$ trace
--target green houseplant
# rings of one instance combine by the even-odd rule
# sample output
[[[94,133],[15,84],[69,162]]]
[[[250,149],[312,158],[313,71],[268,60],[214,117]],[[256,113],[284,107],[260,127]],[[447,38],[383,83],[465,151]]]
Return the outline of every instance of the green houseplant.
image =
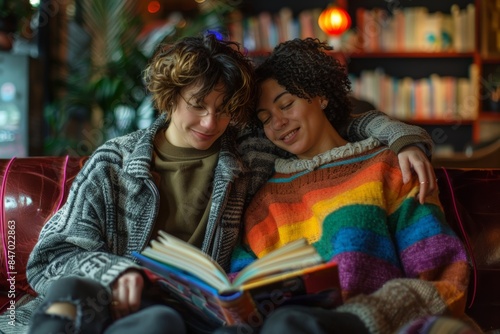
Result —
[[[56,80],[56,99],[45,107],[45,119],[47,127],[47,134],[44,145],[45,154],[58,155],[71,153],[80,155],[89,154],[106,139],[134,129],[134,123],[120,124],[116,121],[117,111],[124,109],[134,114],[146,97],[142,87],[141,73],[147,61],[147,57],[141,51],[139,42],[136,38],[142,26],[135,12],[135,0],[82,0],[78,9],[81,20],[73,22],[74,26],[67,38],[73,57],[69,57],[65,63],[58,65],[63,67],[65,76]],[[72,123],[84,123],[76,132]]]
[[[141,75],[153,50],[144,47],[144,40],[137,39],[143,26],[136,12],[136,0],[80,0],[79,11],[80,22],[75,22],[76,27],[68,37],[68,44],[76,57],[69,57],[63,66],[67,75],[56,81],[56,98],[45,107],[44,116],[47,129],[47,133],[44,143],[44,155],[88,155],[107,139],[133,131],[139,127],[140,120],[155,113],[144,88]],[[156,40],[154,44],[164,41],[168,42],[184,36],[197,34],[208,29],[216,29],[224,26],[225,15],[235,7],[228,4],[231,0],[211,0],[204,4],[197,15],[187,18]]]

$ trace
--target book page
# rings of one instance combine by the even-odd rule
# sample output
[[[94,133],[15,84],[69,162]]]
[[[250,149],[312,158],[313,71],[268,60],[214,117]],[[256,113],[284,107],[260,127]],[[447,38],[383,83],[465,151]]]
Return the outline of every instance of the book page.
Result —
[[[330,276],[331,274],[331,279],[328,279],[329,282],[333,282],[337,279],[338,281],[338,266],[336,262],[322,262],[322,263],[305,267],[306,268],[300,268],[289,271],[277,273],[272,275],[267,275],[261,279],[255,280],[251,280],[242,284],[242,290],[254,289],[252,288],[257,287],[265,286],[272,283],[280,281],[285,281],[291,278],[303,277],[308,274],[315,273],[315,274],[320,271],[327,271]]]
[[[304,268],[323,262],[322,258],[318,254],[314,247],[309,244],[306,239],[299,239],[269,253],[265,256],[255,261],[246,267],[237,275],[233,281],[233,285],[237,286],[260,277],[300,268]]]
[[[246,267],[237,275],[232,284],[224,271],[219,264],[194,246],[189,244],[182,240],[160,230],[158,240],[151,240],[151,246],[146,248],[142,253],[147,256],[155,260],[177,268],[207,283],[220,292],[224,292],[238,290],[241,284],[254,281],[264,276],[275,275],[297,269],[309,267],[323,262],[321,258],[313,246],[311,246],[305,238],[299,239],[289,243],[269,253]]]
[[[199,249],[188,243],[163,231],[159,231],[159,236],[157,240],[151,240],[151,248],[160,253],[161,254],[156,254],[156,260],[175,266],[181,269],[188,269],[187,266],[189,264],[189,272],[203,280],[205,280],[205,274],[218,280],[217,287],[222,284],[227,287],[230,283],[229,279],[220,265]],[[158,258],[162,253],[165,254],[162,258]]]
[[[183,271],[201,280],[218,290],[222,290],[228,288],[231,284],[226,276],[222,276],[209,268],[199,265],[199,262],[194,261],[188,257],[182,258],[171,256],[171,254],[160,251],[151,247],[147,247],[141,254],[159,262],[176,268],[181,271]]]
[[[181,253],[192,258],[201,263],[199,264],[217,271],[221,273],[226,278],[225,272],[221,266],[209,256],[196,247],[178,238],[168,234],[163,231],[159,231],[159,236],[158,241],[163,245],[168,248],[173,250],[174,254]]]

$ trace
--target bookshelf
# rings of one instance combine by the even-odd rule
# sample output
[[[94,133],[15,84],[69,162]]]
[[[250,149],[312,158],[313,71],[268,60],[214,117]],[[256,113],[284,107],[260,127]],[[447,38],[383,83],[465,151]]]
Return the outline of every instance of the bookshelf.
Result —
[[[476,23],[477,17],[475,1],[444,1],[436,2],[417,0],[408,3],[404,2],[383,7],[375,1],[350,1],[350,11],[356,20],[357,32],[361,40],[358,51],[361,55],[353,54],[350,58],[349,70],[352,74],[353,92],[370,101],[393,117],[424,127],[428,131],[439,148],[445,147],[446,150],[463,151],[467,145],[478,141],[480,130],[476,125],[480,111],[478,103],[480,68],[476,54]],[[379,29],[370,28],[375,24]]]
[[[455,151],[463,151],[467,145],[475,144],[500,136],[500,105],[490,101],[500,94],[500,28],[494,24],[500,17],[500,6],[496,0],[449,0],[443,1],[421,0],[396,1],[378,0],[347,1],[347,9],[353,21],[352,30],[343,36],[342,48],[331,55],[346,63],[353,85],[353,93],[359,98],[367,100],[395,118],[424,127],[431,135],[438,146],[450,147]],[[267,9],[264,1],[254,0],[255,12],[244,6],[241,41],[254,57],[263,58],[279,40],[279,29],[269,24],[269,17],[279,20],[284,8],[288,8],[288,16],[293,15],[289,25],[292,30],[291,36],[304,38],[308,34],[326,41],[327,37],[313,27],[302,28],[302,23],[317,20],[318,10],[316,1],[309,2],[310,9],[294,7],[295,1],[281,1],[281,6],[273,2],[273,8],[268,7],[266,28],[259,27],[259,18]],[[415,36],[432,36],[433,32],[424,29],[440,29],[439,37],[422,41],[409,41],[407,28],[402,28],[394,21],[402,19],[413,23]],[[260,29],[267,30],[264,36],[270,40],[247,45],[249,34],[256,38]],[[406,105],[400,101],[390,104],[380,102],[390,89],[396,91],[384,100],[397,100],[394,96],[407,95]],[[446,98],[436,96],[441,91],[447,91]],[[308,18],[304,21],[304,11]]]

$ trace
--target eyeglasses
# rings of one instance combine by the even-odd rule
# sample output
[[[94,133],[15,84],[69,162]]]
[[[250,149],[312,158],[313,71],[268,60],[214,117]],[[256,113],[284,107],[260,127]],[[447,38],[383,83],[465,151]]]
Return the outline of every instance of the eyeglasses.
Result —
[[[207,116],[211,114],[204,106],[198,105],[194,105],[188,102],[183,96],[179,94],[183,101],[185,102],[187,106],[187,110],[193,114],[194,115],[199,117],[203,117]],[[231,114],[227,111],[226,110],[222,111],[217,111],[215,114],[217,120],[226,120],[231,118]]]

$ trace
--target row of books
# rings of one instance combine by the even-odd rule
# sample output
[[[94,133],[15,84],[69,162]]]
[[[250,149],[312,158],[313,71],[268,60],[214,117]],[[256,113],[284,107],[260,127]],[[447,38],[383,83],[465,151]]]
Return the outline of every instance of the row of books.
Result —
[[[391,11],[381,8],[369,10],[362,8],[357,9],[356,14],[358,39],[360,43],[360,50],[367,52],[413,52],[417,51],[432,52],[452,51],[459,52],[473,52],[475,47],[475,4],[470,4],[462,10],[455,4],[451,6],[449,14],[440,12],[430,13],[426,7],[416,7],[396,8]]]
[[[359,76],[350,75],[352,86],[353,95],[358,98],[369,101],[379,109],[396,118],[404,120],[477,120],[479,86],[479,73],[477,64],[471,64],[469,72],[469,78],[460,78],[448,76],[441,76],[434,74],[427,78],[415,79],[407,77],[401,78],[396,78],[389,76],[381,69],[376,69],[372,71],[362,71]]]
[[[456,3],[450,7],[450,13],[429,12],[426,7],[400,7],[392,9],[378,8],[370,9],[360,8],[356,10],[356,26],[342,36],[340,45],[335,45],[342,50],[351,51],[378,52],[382,51],[397,52],[408,52],[423,51],[436,52],[443,51],[470,52],[474,50],[475,44],[475,4],[470,4],[462,10]],[[293,11],[287,7],[283,7],[278,13],[272,13],[265,11],[253,16],[244,16],[239,10],[235,10],[229,17],[228,31],[231,39],[240,42],[248,51],[268,51],[281,42],[295,38],[316,37],[323,41],[328,41],[329,37],[319,28],[318,20],[323,8],[316,8],[305,10],[294,16]]]
[[[249,51],[268,51],[281,42],[297,38],[316,37],[323,41],[328,39],[327,35],[319,28],[318,19],[323,9],[321,8],[308,9],[301,12],[296,16],[293,15],[293,11],[287,7],[283,7],[279,12],[272,14],[266,11],[260,13],[256,16],[244,16],[239,10],[235,10],[228,18],[229,23],[227,28],[231,39],[240,43]]]

